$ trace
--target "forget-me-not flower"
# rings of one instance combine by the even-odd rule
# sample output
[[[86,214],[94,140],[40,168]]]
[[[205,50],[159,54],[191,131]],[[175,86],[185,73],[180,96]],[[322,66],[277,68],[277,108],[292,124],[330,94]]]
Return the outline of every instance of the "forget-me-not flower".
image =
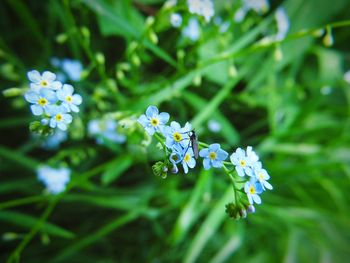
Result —
[[[196,164],[196,161],[194,157],[194,153],[191,147],[187,147],[187,152],[185,148],[184,151],[186,152],[184,152],[182,161],[182,165],[185,173],[187,174],[188,172],[188,167],[190,168],[194,168]]]
[[[45,71],[42,75],[36,70],[33,70],[29,72],[28,71],[27,75],[29,79],[32,83],[30,83],[30,86],[32,90],[38,91],[42,88],[47,88],[51,89],[56,90],[60,89],[62,87],[62,83],[58,81],[56,81],[56,74],[53,73],[49,71]]]
[[[189,142],[189,137],[188,133],[192,130],[192,125],[187,122],[183,128],[181,128],[180,124],[174,121],[172,121],[169,126],[164,127],[163,132],[163,133],[166,138],[166,145],[169,149],[170,148],[175,144],[179,144],[184,148],[188,146]]]
[[[104,138],[110,141],[120,144],[126,141],[126,136],[117,132],[118,124],[116,120],[109,118],[105,119],[97,119],[91,120],[88,124],[88,132],[91,136],[95,136],[96,137],[96,141],[99,145],[103,143],[103,138]]]
[[[67,168],[62,168],[56,169],[49,166],[42,166],[38,168],[37,173],[38,180],[42,182],[46,187],[46,189],[49,193],[54,194],[58,194],[62,192],[66,189],[66,186],[70,179],[70,175],[71,171]]]
[[[234,16],[234,20],[239,23],[243,21],[245,17],[249,10],[254,10],[256,13],[261,14],[265,13],[267,12],[269,8],[269,4],[268,0],[243,0],[242,7],[236,11],[235,15]]]
[[[251,146],[247,146],[246,153],[247,156],[249,160],[249,162],[251,166],[252,168],[254,164],[255,163],[259,161],[259,157],[255,152]]]
[[[182,30],[182,34],[185,38],[189,38],[190,40],[194,42],[198,40],[200,36],[200,27],[197,19],[195,18],[191,18],[189,21],[187,26]]]
[[[259,195],[260,194],[261,194],[263,190],[261,184],[256,181],[255,179],[250,179],[252,180],[247,181],[244,186],[244,190],[247,195],[249,203],[252,204],[255,202],[255,203],[259,204],[261,203],[261,199]]]
[[[216,143],[212,144],[207,148],[200,150],[199,155],[200,156],[204,158],[203,163],[204,169],[208,170],[211,167],[219,168],[223,166],[223,161],[227,158],[228,154],[227,152],[221,149],[220,144]]]
[[[83,70],[83,67],[80,61],[71,59],[63,59],[62,62],[61,67],[62,65],[62,70],[68,75],[69,79],[73,80],[74,81],[78,81],[81,79],[81,75]]]
[[[47,89],[41,89],[39,90],[30,90],[26,92],[24,96],[27,101],[33,104],[30,108],[31,108],[32,113],[37,116],[41,115],[46,111],[48,106],[53,104],[57,102],[57,99],[56,94],[53,90]]]
[[[72,111],[75,112],[79,112],[78,104],[79,106],[82,102],[82,97],[78,94],[73,94],[74,90],[73,86],[68,84],[64,84],[62,88],[63,89],[58,90],[57,93],[57,98],[62,102],[61,106],[62,104],[66,108],[68,112]]]
[[[158,108],[154,106],[149,106],[146,111],[146,114],[141,115],[138,119],[138,122],[144,127],[146,131],[149,135],[153,135],[156,132],[163,132],[163,129],[165,125],[168,121],[170,117],[169,113],[163,112],[159,113]]]
[[[59,129],[58,129],[54,131],[54,134],[47,136],[46,140],[41,144],[42,148],[50,150],[55,149],[57,149],[62,142],[66,141],[68,136],[66,132]]]
[[[69,114],[67,114],[67,108],[62,105],[49,105],[51,106],[47,107],[47,114],[49,114],[50,118],[49,126],[52,128],[56,128],[57,127],[62,130],[64,131],[67,130],[67,124],[71,123],[72,121],[72,116]]]
[[[190,13],[199,15],[204,17],[207,23],[208,22],[209,22],[214,15],[215,11],[214,10],[214,6],[212,1],[210,0],[187,0],[188,8]]]
[[[271,190],[273,189],[272,185],[268,182],[267,181],[270,177],[265,169],[262,168],[262,163],[260,162],[256,162],[253,167],[254,167],[253,169],[254,175],[257,180],[261,185],[263,190],[265,190],[265,188]]]
[[[279,7],[276,11],[275,13],[275,17],[277,24],[278,31],[275,37],[276,40],[283,40],[285,37],[289,29],[289,27],[290,25],[288,16],[284,8],[283,7]]]
[[[244,150],[240,148],[237,148],[235,153],[233,153],[230,157],[231,162],[235,165],[235,168],[239,176],[242,177],[246,174],[249,176],[253,175],[252,174],[252,171],[250,167],[250,160],[246,155]]]
[[[170,18],[170,22],[172,26],[176,28],[180,27],[182,23],[182,19],[181,15],[177,13],[172,13],[174,14],[171,14]]]
[[[174,144],[172,147],[172,152],[169,157],[169,161],[170,160],[172,164],[176,166],[176,164],[180,163],[183,159],[184,155],[184,149],[178,144]]]

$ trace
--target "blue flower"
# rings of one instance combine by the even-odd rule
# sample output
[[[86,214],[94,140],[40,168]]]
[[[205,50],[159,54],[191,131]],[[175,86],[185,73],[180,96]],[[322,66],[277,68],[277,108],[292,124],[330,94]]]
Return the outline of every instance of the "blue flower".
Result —
[[[50,126],[51,128],[55,128],[57,127],[62,130],[64,131],[67,130],[67,124],[71,123],[72,121],[72,116],[69,114],[67,114],[67,108],[62,105],[56,106],[58,105],[50,105],[47,109],[47,113],[50,117],[49,127]]]
[[[58,148],[60,144],[66,140],[67,140],[67,132],[66,132],[59,130],[55,130],[54,134],[51,135],[47,137],[45,141],[42,143],[42,147],[49,150],[56,149]]]
[[[29,79],[32,83],[30,85],[31,89],[35,90],[33,91],[38,91],[42,88],[47,88],[51,89],[56,90],[60,89],[62,87],[62,83],[58,81],[54,81],[56,80],[56,75],[53,73],[49,71],[45,71],[41,76],[37,70],[33,70],[29,72],[28,71],[27,75]]]
[[[248,160],[249,158],[249,162],[251,166],[252,167],[253,167],[255,163],[259,161],[259,157],[253,150],[251,146],[247,146],[246,153]]]
[[[185,173],[187,174],[188,172],[188,167],[190,168],[194,168],[196,164],[196,160],[195,160],[193,151],[191,147],[188,147],[186,152],[183,154],[182,165]]]
[[[146,111],[146,115],[144,115],[144,114],[139,117],[138,122],[144,127],[146,131],[149,135],[153,135],[156,132],[162,132],[165,125],[168,121],[170,117],[169,113],[163,112],[159,113],[157,107],[153,106],[149,106]]]
[[[204,17],[207,23],[208,22],[209,22],[211,18],[214,14],[214,6],[211,0],[187,0],[189,11],[190,13],[199,15]]]
[[[183,159],[184,155],[184,149],[178,144],[174,144],[172,147],[172,153],[170,155],[169,160],[170,160],[172,164],[176,166],[176,164],[180,163]]]
[[[235,165],[235,168],[239,176],[242,177],[246,174],[249,176],[253,175],[252,174],[252,171],[250,167],[251,162],[250,161],[250,160],[246,155],[244,150],[240,148],[237,148],[236,152],[231,155],[230,158],[231,162]]]
[[[182,34],[185,38],[189,38],[190,40],[194,42],[198,40],[200,36],[200,29],[199,24],[197,20],[198,19],[192,18],[189,21],[188,25],[182,30]]]
[[[210,145],[209,144],[209,148],[202,149],[199,153],[199,157],[200,156],[204,158],[203,163],[204,169],[208,170],[211,167],[219,168],[222,167],[223,163],[222,162],[227,158],[228,154],[228,153],[220,148],[220,144],[215,143]]]
[[[276,40],[283,40],[287,34],[288,30],[289,30],[290,24],[288,16],[284,8],[282,7],[278,7],[275,13],[275,18],[277,23],[278,31],[275,37]]]
[[[262,168],[262,163],[260,162],[256,162],[254,165],[254,170],[253,168],[254,174],[254,175],[256,179],[261,185],[263,190],[265,190],[265,188],[271,190],[273,189],[272,185],[268,182],[266,181],[271,178],[270,177],[265,169]]]
[[[243,6],[239,9],[237,11],[234,16],[234,20],[239,23],[243,21],[245,17],[249,10],[254,10],[256,13],[261,14],[265,13],[267,12],[269,8],[269,4],[268,0],[243,0]]]
[[[83,67],[80,61],[71,59],[63,59],[61,65],[63,70],[68,76],[71,80],[75,81],[79,81],[81,78],[81,74],[83,70]]]
[[[27,101],[33,104],[32,106],[31,104],[31,110],[33,114],[37,116],[42,114],[46,111],[48,106],[53,104],[57,102],[57,98],[55,93],[53,90],[47,89],[41,89],[36,91],[32,90],[26,92],[24,96]]]
[[[174,121],[172,121],[170,125],[165,127],[164,126],[163,133],[166,138],[166,145],[169,149],[170,148],[175,144],[179,144],[184,148],[186,148],[189,144],[189,137],[188,133],[192,130],[192,125],[187,122],[183,128],[181,128],[180,124]]]
[[[246,182],[244,186],[244,190],[247,195],[250,204],[253,204],[255,201],[255,203],[259,204],[261,203],[261,199],[259,195],[260,194],[261,194],[263,190],[261,184],[256,181],[255,179],[251,179],[251,180]]]
[[[103,144],[103,138],[105,138],[110,141],[120,144],[126,141],[126,136],[117,132],[118,124],[118,122],[112,119],[104,119],[100,120],[96,119],[95,120],[91,120],[88,124],[88,131],[90,135],[97,137],[95,141],[99,144]]]
[[[73,95],[74,90],[73,86],[68,84],[64,84],[62,88],[63,89],[58,90],[57,93],[57,97],[61,102],[62,100],[62,105],[66,108],[68,112],[72,111],[75,112],[79,112],[79,108],[76,106],[79,105],[82,103],[82,98],[79,94],[75,94]]]
[[[170,22],[172,26],[176,28],[180,27],[182,23],[182,19],[181,15],[177,13],[172,13],[174,14],[171,14],[170,18]]]
[[[49,166],[42,166],[38,168],[37,173],[38,180],[42,182],[46,186],[46,190],[50,193],[56,195],[54,194],[58,194],[62,192],[66,189],[66,186],[70,179],[70,175],[71,171],[67,168],[63,168],[55,169]]]

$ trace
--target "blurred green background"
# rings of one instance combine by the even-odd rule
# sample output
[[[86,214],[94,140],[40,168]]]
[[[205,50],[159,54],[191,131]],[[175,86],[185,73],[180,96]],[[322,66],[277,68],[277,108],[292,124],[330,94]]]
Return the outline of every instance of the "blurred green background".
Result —
[[[172,12],[180,12],[185,23],[191,16],[184,1],[175,7],[163,8],[163,1],[151,0],[80,0],[64,1],[5,0],[0,5],[0,74],[2,91],[15,87],[21,89],[28,87],[27,72],[31,70],[58,72],[50,62],[53,57],[77,59],[82,63],[84,70],[82,79],[72,83],[84,100],[81,111],[69,129],[69,139],[53,152],[40,147],[40,138],[29,132],[29,123],[34,119],[23,96],[1,96],[0,197],[0,262],[20,258],[20,262],[293,262],[348,262],[350,234],[350,83],[344,80],[344,73],[350,69],[350,3],[346,0],[301,0],[271,1],[269,10],[264,16],[251,12],[242,23],[234,23],[233,16],[241,1],[215,1],[215,15],[230,23],[227,31],[221,33],[218,24],[200,21],[201,35],[198,41],[192,42],[183,38],[180,30],[170,26],[169,17]],[[172,119],[182,123],[190,121],[198,133],[199,140],[210,144],[216,142],[231,154],[238,147],[254,146],[270,175],[274,190],[262,195],[263,204],[256,206],[256,212],[241,220],[232,220],[225,212],[225,204],[231,201],[233,194],[225,174],[219,169],[203,170],[201,162],[187,175],[181,173],[162,179],[152,175],[151,165],[163,157],[153,142],[148,148],[142,145],[143,131],[134,121],[151,104],[170,114]],[[43,194],[43,186],[36,178],[38,163],[63,164],[72,169],[72,183],[63,195],[54,197]],[[124,144],[97,144],[87,134],[87,122],[111,113],[126,126],[119,131],[128,137]],[[290,20],[290,29],[285,41],[262,45],[257,44],[260,39],[275,32],[274,11],[279,5],[284,5]],[[315,37],[314,30],[325,29],[329,24],[335,43],[329,47],[324,46],[324,35]],[[207,128],[210,120],[217,121],[222,129],[216,133]]]

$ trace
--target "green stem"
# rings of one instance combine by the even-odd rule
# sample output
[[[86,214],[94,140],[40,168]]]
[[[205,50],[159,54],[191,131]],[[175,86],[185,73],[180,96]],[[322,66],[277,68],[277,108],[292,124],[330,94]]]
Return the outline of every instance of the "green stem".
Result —
[[[39,202],[46,199],[45,198],[44,196],[32,196],[30,197],[29,197],[13,200],[5,202],[0,203],[0,210],[7,209],[7,208],[19,206],[34,203]]]

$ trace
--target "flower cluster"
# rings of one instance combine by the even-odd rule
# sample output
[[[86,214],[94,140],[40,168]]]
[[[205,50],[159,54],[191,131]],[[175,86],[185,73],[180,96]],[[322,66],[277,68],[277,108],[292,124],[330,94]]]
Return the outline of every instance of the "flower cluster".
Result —
[[[259,160],[259,158],[253,150],[251,146],[248,146],[246,151],[240,148],[236,149],[238,150],[230,156],[231,163],[235,165],[235,169],[239,177],[243,177],[248,176],[249,180],[244,184],[244,190],[247,195],[250,204],[256,203],[259,204],[261,203],[261,199],[259,195],[260,194],[267,189],[271,190],[272,188],[271,184],[267,181],[270,177],[265,169],[262,168],[262,164]]]
[[[109,118],[105,118],[107,119],[97,119],[91,120],[88,124],[88,129],[89,135],[95,137],[98,144],[103,144],[103,140],[106,139],[109,141],[114,142],[120,144],[126,141],[126,136],[117,132],[117,129],[119,125],[117,121],[113,119]]]
[[[239,23],[243,21],[247,13],[251,10],[259,14],[263,14],[267,12],[269,8],[269,4],[268,0],[243,0],[242,7],[237,10],[234,16],[234,20]]]
[[[79,94],[74,94],[74,89],[72,85],[62,83],[56,80],[56,76],[53,72],[46,71],[41,74],[38,71],[35,70],[28,72],[28,77],[31,82],[30,85],[30,90],[25,93],[24,97],[31,105],[31,110],[34,116],[42,116],[41,125],[48,126],[53,129],[57,127],[61,130],[65,131],[73,119],[69,112],[80,112],[78,107],[82,102],[82,98]]]
[[[212,1],[210,0],[187,0],[188,8],[190,13],[192,14],[196,14],[205,18],[206,22],[209,22],[214,15],[215,11],[214,10],[214,6]]]
[[[42,166],[38,168],[37,173],[38,180],[40,181],[46,186],[46,190],[51,194],[55,195],[60,193],[64,191],[66,188],[67,183],[70,181],[70,175],[71,171],[67,168],[63,168],[63,167],[56,169],[49,166]]]
[[[138,121],[143,127],[149,135],[154,136],[160,143],[164,149],[166,158],[163,162],[159,161],[152,168],[155,174],[164,178],[167,176],[168,171],[175,173],[179,172],[177,166],[181,164],[185,173],[188,173],[189,169],[195,167],[198,156],[203,157],[203,167],[207,170],[211,168],[222,168],[229,177],[235,192],[235,198],[233,202],[226,205],[226,211],[231,217],[236,218],[246,217],[247,213],[253,213],[255,210],[253,203],[260,204],[261,202],[260,194],[267,189],[271,190],[272,186],[268,181],[270,177],[265,169],[264,170],[258,156],[250,145],[247,147],[246,151],[238,147],[230,156],[230,162],[225,161],[229,155],[225,150],[221,149],[220,144],[216,143],[208,145],[204,143],[198,142],[191,124],[187,122],[183,127],[174,120],[167,126],[170,117],[168,113],[164,112],[159,113],[157,107],[153,106],[149,106],[144,114],[139,117]],[[198,146],[202,148],[199,152]]]

